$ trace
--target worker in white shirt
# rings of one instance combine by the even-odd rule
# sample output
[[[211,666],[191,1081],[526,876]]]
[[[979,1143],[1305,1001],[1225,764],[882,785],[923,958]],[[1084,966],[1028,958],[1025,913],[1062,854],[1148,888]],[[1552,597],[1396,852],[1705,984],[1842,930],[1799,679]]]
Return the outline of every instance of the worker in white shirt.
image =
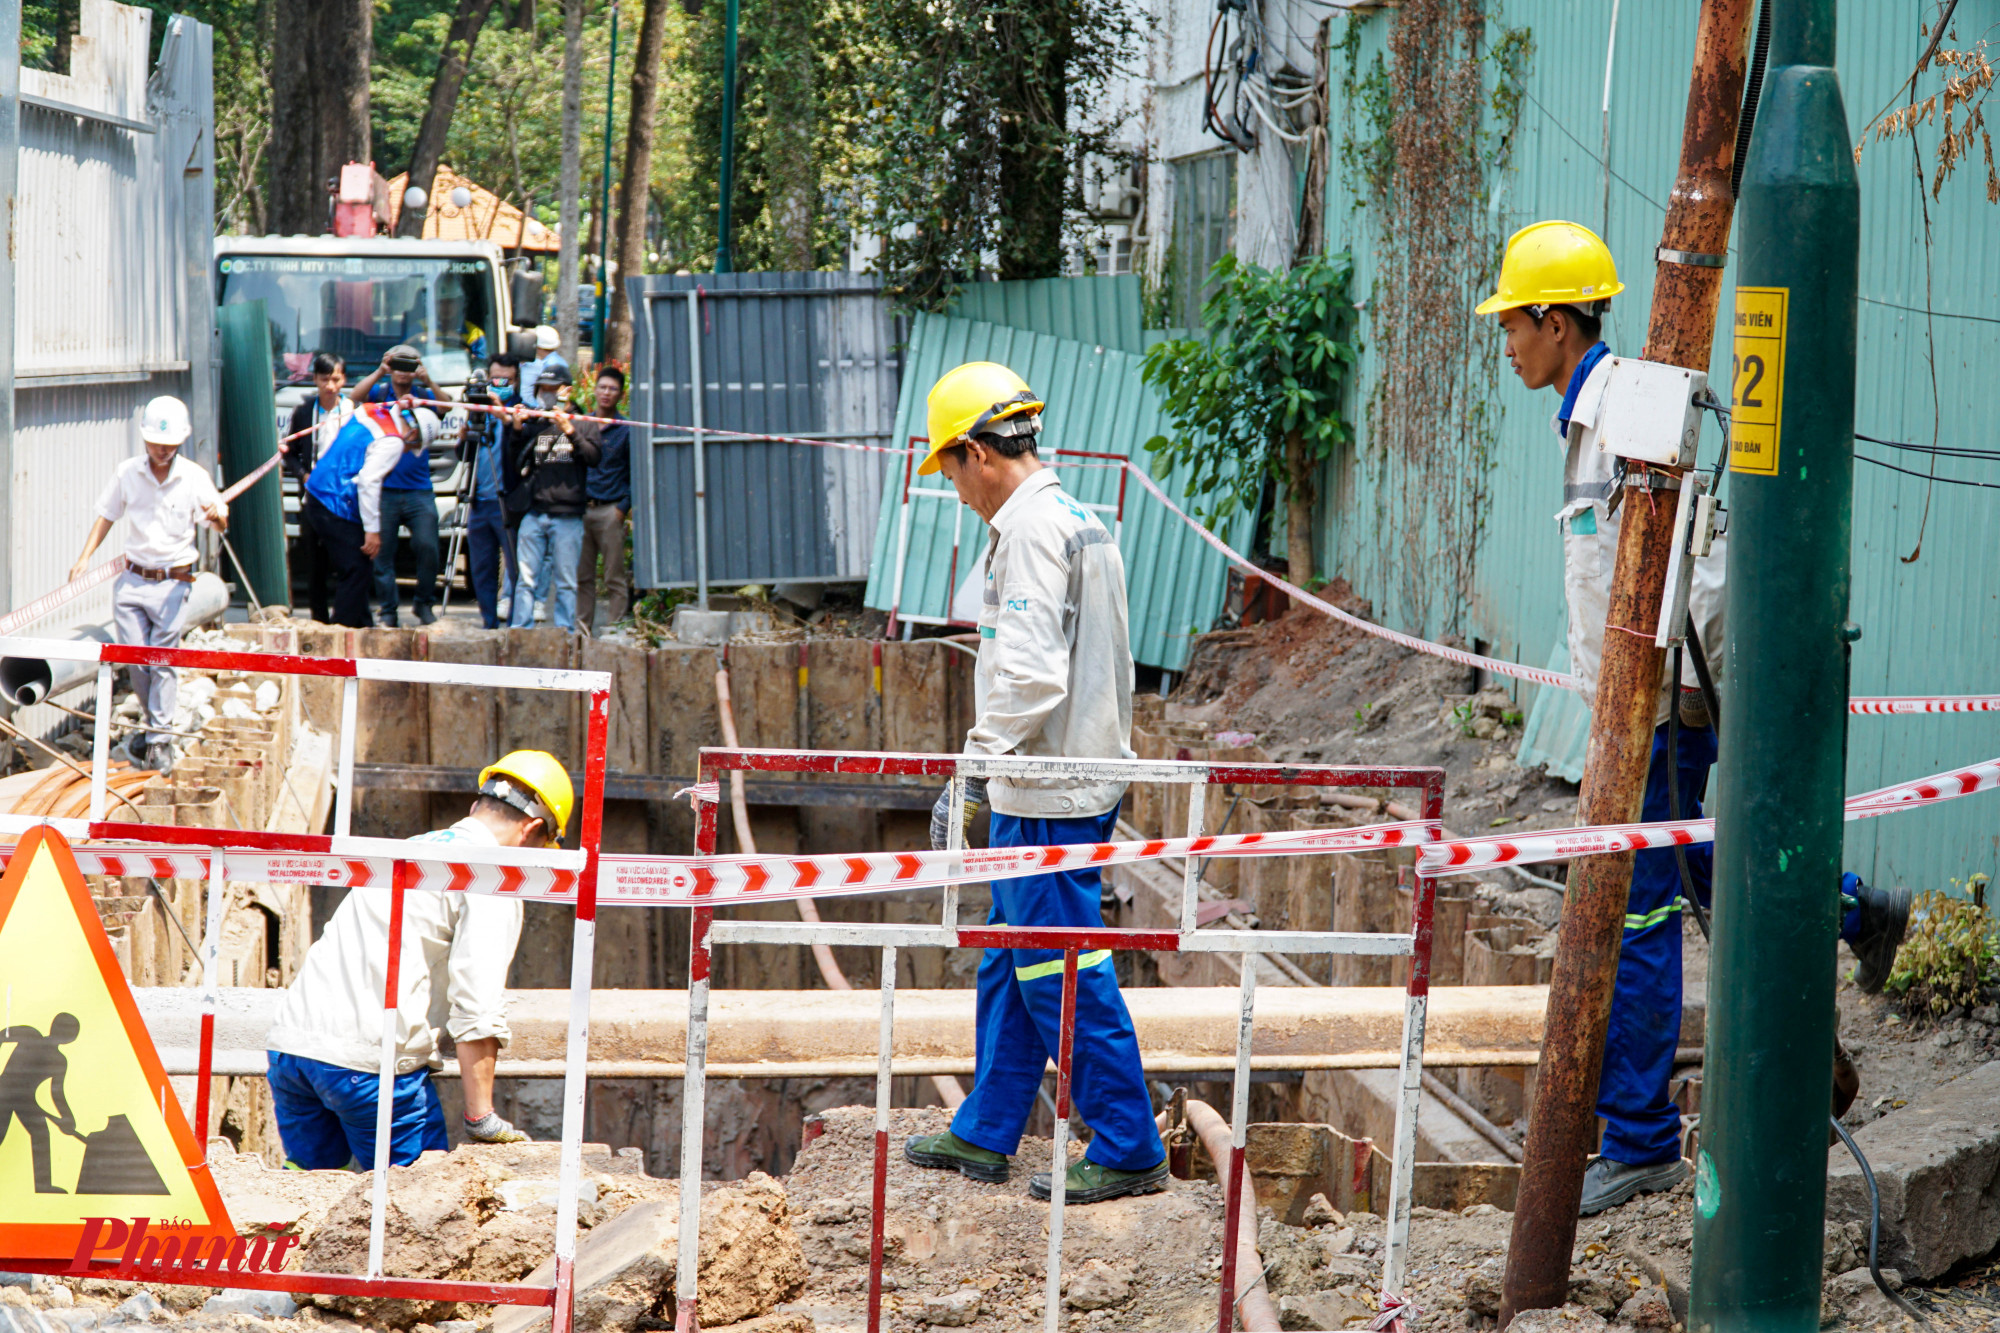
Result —
[[[943,472],[961,499],[991,526],[975,679],[976,719],[965,740],[964,754],[1083,759],[1130,759],[1132,673],[1124,567],[1117,545],[1095,515],[1065,494],[1036,452],[1043,402],[1009,368],[980,361],[947,372],[927,398],[930,451],[918,472]],[[916,1165],[957,1171],[975,1180],[1003,1182],[1060,1040],[1064,953],[1046,949],[987,949],[977,979],[975,1087],[956,1111],[949,1131],[908,1139],[904,1156]],[[1081,1204],[1160,1190],[1168,1171],[1133,1028],[1108,950],[1092,950],[1078,958],[1072,1082],[1077,1110],[1094,1135],[1084,1158],[1065,1171],[1065,1201]],[[1094,844],[1110,840],[1126,783],[1053,778],[971,780],[964,803],[966,824],[991,795],[989,842],[992,847]],[[1090,868],[995,882],[989,925],[1102,928],[1100,871]],[[950,832],[947,794],[932,813],[932,846],[945,846]],[[1030,1195],[1050,1198],[1052,1178],[1045,1172],[1030,1177]]]
[[[510,1041],[504,988],[524,917],[517,898],[462,892],[418,891],[405,894],[397,1005],[390,1162],[407,1166],[423,1152],[449,1148],[443,1109],[431,1076],[441,1066],[440,1031],[452,1037],[460,1067],[464,1138],[479,1143],[519,1142],[526,1138],[494,1110],[493,1083],[498,1052]],[[311,949],[268,1035],[269,1084],[288,1165],[302,1169],[370,1168],[374,1164],[391,894],[367,888],[350,890]],[[558,846],[573,806],[573,784],[558,761],[545,751],[512,751],[479,774],[479,793],[467,817],[417,841],[485,847]]]
[[[195,573],[197,523],[205,522],[219,531],[227,530],[228,508],[207,471],[178,453],[192,431],[187,407],[175,396],[153,398],[141,412],[140,433],[146,453],[120,463],[97,502],[95,522],[68,577],[81,578],[91,558],[119,519],[129,523],[124,549],[127,566],[112,585],[113,630],[119,643],[151,647],[178,647],[184,629],[186,604]],[[126,743],[126,756],[136,766],[170,771],[176,759],[171,737],[178,692],[177,672],[170,667],[128,667],[145,716],[146,730],[133,732]]]

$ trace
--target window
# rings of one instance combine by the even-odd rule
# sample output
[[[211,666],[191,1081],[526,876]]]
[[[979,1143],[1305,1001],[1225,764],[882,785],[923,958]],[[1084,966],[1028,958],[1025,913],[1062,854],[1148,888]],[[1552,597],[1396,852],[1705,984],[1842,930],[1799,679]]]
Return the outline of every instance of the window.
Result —
[[[1201,328],[1201,306],[1211,291],[1207,276],[1214,263],[1234,249],[1236,234],[1236,152],[1228,150],[1174,163],[1172,284],[1175,297],[1173,313],[1183,328]]]

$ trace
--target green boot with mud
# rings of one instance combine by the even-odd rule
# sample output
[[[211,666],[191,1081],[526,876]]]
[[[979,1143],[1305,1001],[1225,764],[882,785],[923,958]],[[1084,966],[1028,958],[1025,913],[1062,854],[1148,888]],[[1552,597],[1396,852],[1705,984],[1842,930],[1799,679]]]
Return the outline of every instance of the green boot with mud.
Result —
[[[1161,1190],[1168,1175],[1168,1164],[1164,1159],[1155,1168],[1134,1172],[1119,1171],[1101,1165],[1086,1158],[1070,1165],[1065,1174],[1065,1203],[1089,1204],[1127,1195],[1146,1194]],[[1030,1181],[1030,1194],[1039,1201],[1051,1198],[1051,1172],[1034,1173]]]
[[[973,1180],[989,1183],[1005,1183],[1010,1177],[1010,1158],[967,1143],[949,1131],[937,1134],[911,1137],[905,1144],[905,1158],[918,1166],[934,1169],[955,1170]]]
[[[1858,963],[1852,976],[1856,985],[1864,994],[1877,994],[1882,991],[1893,969],[1897,952],[1906,934],[1913,900],[1912,891],[1905,887],[1881,889],[1857,880],[1852,894],[1860,906],[1857,938],[1849,945]]]

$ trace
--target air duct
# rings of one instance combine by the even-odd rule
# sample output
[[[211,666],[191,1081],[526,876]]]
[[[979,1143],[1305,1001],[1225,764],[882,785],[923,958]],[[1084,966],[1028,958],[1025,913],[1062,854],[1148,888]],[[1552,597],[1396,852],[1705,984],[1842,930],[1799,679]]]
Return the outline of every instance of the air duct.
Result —
[[[28,707],[87,683],[95,676],[96,666],[94,662],[45,659],[30,657],[0,657],[0,697],[14,707]],[[189,629],[215,621],[227,610],[230,598],[228,586],[213,573],[199,574],[190,587],[186,605],[185,625]],[[108,643],[113,640],[112,630],[107,623],[92,623],[75,627],[47,637],[62,640]]]

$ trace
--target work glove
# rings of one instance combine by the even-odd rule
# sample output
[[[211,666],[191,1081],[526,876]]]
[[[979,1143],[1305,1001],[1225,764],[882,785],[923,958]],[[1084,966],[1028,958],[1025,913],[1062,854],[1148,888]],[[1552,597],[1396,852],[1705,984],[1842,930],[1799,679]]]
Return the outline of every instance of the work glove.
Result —
[[[518,1143],[530,1141],[528,1135],[518,1130],[496,1112],[490,1110],[486,1115],[476,1120],[468,1118],[464,1120],[464,1131],[468,1141],[492,1144]]]
[[[970,835],[975,816],[985,807],[987,796],[987,780],[982,778],[966,779],[961,834],[961,847],[970,845]],[[948,785],[934,805],[930,826],[930,841],[933,850],[946,850],[949,845],[950,821],[950,789]]]

